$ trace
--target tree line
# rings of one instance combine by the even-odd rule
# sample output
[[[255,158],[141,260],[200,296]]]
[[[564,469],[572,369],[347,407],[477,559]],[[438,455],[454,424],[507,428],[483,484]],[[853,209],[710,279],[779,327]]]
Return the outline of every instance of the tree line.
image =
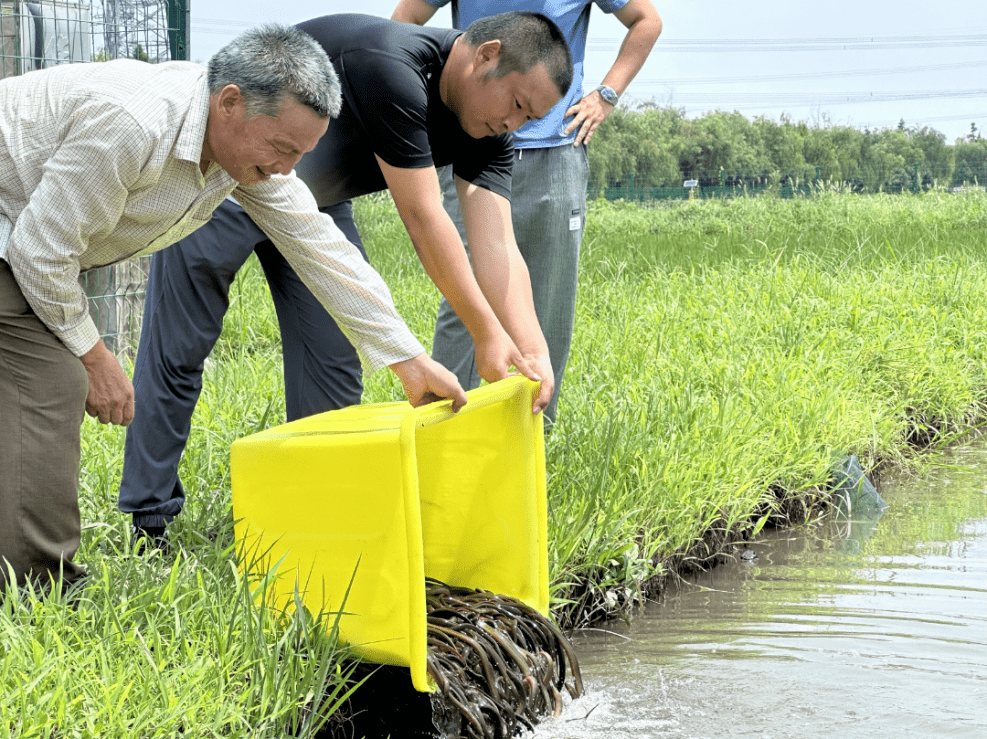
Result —
[[[987,184],[987,138],[982,138],[974,123],[969,134],[949,145],[943,134],[929,127],[907,127],[902,120],[896,128],[874,130],[832,125],[812,126],[783,115],[778,122],[762,117],[750,120],[738,112],[712,112],[698,118],[686,118],[683,110],[643,102],[634,109],[618,107],[598,129],[589,148],[591,187],[600,188],[631,184],[636,187],[682,187],[684,181],[696,180],[700,186],[763,186],[769,183],[796,186],[819,182],[838,183],[860,192],[897,191]]]

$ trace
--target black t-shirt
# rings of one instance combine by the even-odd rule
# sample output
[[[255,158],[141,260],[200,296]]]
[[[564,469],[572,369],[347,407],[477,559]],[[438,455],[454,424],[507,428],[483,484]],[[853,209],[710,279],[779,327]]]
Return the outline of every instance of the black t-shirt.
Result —
[[[301,158],[295,172],[311,189],[320,207],[388,187],[374,155],[396,168],[419,168],[452,164],[456,176],[510,199],[513,135],[508,133],[477,139],[470,137],[440,98],[439,78],[459,31],[406,24],[366,15],[340,14],[321,17],[297,25],[321,44],[332,61],[341,83],[343,104],[340,116],[330,121],[328,129],[315,149]]]

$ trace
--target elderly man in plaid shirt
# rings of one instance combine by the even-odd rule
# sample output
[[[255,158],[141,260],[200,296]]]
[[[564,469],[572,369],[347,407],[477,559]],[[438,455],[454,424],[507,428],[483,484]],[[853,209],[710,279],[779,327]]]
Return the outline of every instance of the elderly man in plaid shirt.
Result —
[[[0,589],[30,579],[45,587],[60,579],[63,587],[85,576],[73,558],[81,542],[78,486],[82,413],[125,427],[134,416],[134,392],[127,375],[99,337],[77,278],[81,272],[160,250],[202,226],[231,193],[304,278],[360,352],[368,371],[391,367],[413,405],[448,396],[459,408],[467,399],[453,375],[431,360],[396,312],[386,285],[327,216],[320,213],[309,190],[291,172],[302,154],[312,150],[341,106],[339,82],[323,48],[297,29],[271,25],[243,33],[203,67],[186,61],[152,65],[130,60],[62,66],[0,81]]]

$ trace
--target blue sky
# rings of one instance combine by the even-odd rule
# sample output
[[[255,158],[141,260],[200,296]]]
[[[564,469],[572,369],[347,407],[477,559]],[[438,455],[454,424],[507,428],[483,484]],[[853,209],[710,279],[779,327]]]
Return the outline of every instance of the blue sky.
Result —
[[[737,110],[751,118],[762,115],[777,121],[783,112],[795,120],[875,128],[894,127],[902,117],[908,126],[931,126],[952,141],[969,133],[971,121],[987,135],[987,13],[980,4],[967,0],[944,0],[935,4],[913,0],[833,0],[813,5],[777,0],[761,0],[751,3],[716,0],[664,3],[655,1],[666,27],[650,59],[625,94],[626,101],[652,101],[685,109],[691,117],[709,110]],[[327,13],[359,11],[389,17],[397,0],[364,0],[360,4],[338,0],[280,0],[274,3],[251,0],[191,0],[191,59],[203,62],[244,28],[266,21],[296,22]],[[596,85],[614,60],[625,29],[617,20],[594,9],[590,22],[586,88]],[[449,26],[450,14],[447,7],[436,14],[432,24]]]

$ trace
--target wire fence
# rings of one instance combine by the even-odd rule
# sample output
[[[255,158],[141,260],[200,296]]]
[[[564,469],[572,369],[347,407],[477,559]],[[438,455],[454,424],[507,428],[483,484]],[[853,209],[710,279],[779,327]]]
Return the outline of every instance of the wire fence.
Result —
[[[0,0],[0,79],[67,63],[89,63],[121,58],[132,58],[153,63],[189,59],[188,37],[189,17],[187,0],[96,0],[75,2],[71,0]],[[111,352],[133,356],[138,343],[149,257],[84,272],[79,280],[89,299],[90,313]]]
[[[693,179],[683,180],[681,186],[653,185],[633,174],[612,178],[605,185],[590,184],[587,197],[638,202],[703,198],[720,198],[754,196],[768,194],[784,198],[810,195],[823,189],[857,193],[880,191],[890,193],[915,193],[930,190],[957,192],[984,190],[987,183],[987,147],[985,147],[984,161],[964,162],[962,172],[957,171],[949,182],[939,182],[927,175],[921,174],[919,165],[913,164],[901,169],[895,176],[888,177],[876,188],[869,185],[864,177],[841,181],[825,179],[818,174],[811,178],[776,173],[768,174],[728,173],[724,171],[696,174]]]

